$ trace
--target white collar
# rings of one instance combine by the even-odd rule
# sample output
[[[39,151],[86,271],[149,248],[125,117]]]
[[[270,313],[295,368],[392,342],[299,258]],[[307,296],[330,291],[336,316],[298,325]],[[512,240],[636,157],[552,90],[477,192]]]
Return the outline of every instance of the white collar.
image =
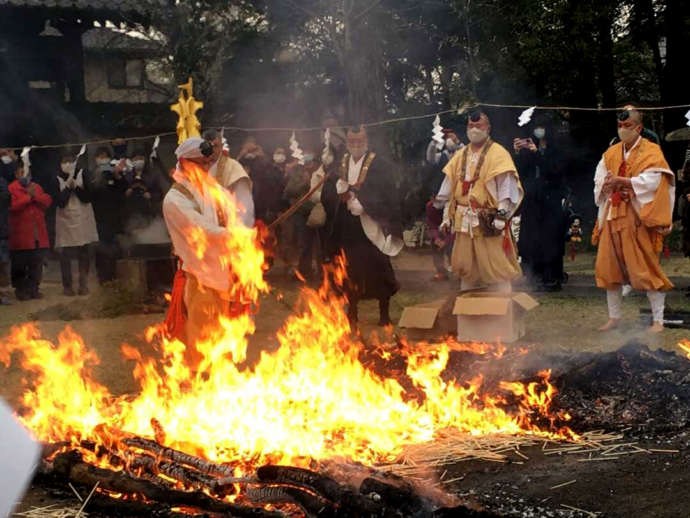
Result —
[[[624,159],[627,159],[635,147],[639,145],[643,136],[639,135],[638,138],[630,149],[626,151],[624,142],[623,147]]]
[[[356,163],[351,155],[350,155],[347,179],[350,186],[356,184],[359,179],[364,160],[367,154],[366,152]]]

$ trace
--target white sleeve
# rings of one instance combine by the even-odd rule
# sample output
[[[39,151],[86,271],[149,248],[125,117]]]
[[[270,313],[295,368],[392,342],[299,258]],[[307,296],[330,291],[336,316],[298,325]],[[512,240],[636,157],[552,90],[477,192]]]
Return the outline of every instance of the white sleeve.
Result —
[[[254,226],[255,222],[255,210],[251,187],[247,178],[242,178],[233,184],[232,189],[236,202],[240,205],[239,213],[239,217],[245,227],[250,228]]]
[[[322,166],[312,174],[310,181],[310,190],[315,188],[318,183],[323,179],[325,175],[325,171],[323,170],[323,166]],[[310,200],[314,203],[319,203],[321,200],[322,187],[317,190],[311,195]]]
[[[62,178],[63,177],[57,176],[58,181],[59,185],[59,189],[60,191],[64,191],[67,187],[67,181]]]
[[[596,169],[595,173],[594,182],[594,197],[595,205],[599,207],[603,206],[606,202],[607,198],[602,192],[604,181],[608,173],[603,158],[599,162]]]
[[[426,151],[426,160],[429,164],[434,165],[438,165],[440,161],[442,153],[438,150],[436,142],[432,140],[429,144]]]
[[[496,192],[496,197],[498,204],[498,208],[506,211],[510,213],[514,210],[520,200],[520,193],[517,180],[513,174],[507,172],[496,176],[495,178]]]
[[[444,175],[444,178],[442,183],[436,196],[438,200],[446,201],[449,200],[450,196],[451,184],[450,179],[448,175]]]
[[[183,261],[183,270],[192,274],[204,286],[223,292],[229,290],[230,280],[229,271],[222,258],[224,252],[227,248],[228,230],[211,222],[196,210],[193,203],[184,195],[173,189],[166,195],[163,204],[163,213],[175,254]],[[204,254],[197,254],[201,241],[204,249]],[[201,235],[197,232],[189,232],[193,229],[202,229]]]
[[[661,181],[662,173],[658,171],[645,171],[635,177],[631,178],[631,182],[637,201],[642,205],[652,202]]]

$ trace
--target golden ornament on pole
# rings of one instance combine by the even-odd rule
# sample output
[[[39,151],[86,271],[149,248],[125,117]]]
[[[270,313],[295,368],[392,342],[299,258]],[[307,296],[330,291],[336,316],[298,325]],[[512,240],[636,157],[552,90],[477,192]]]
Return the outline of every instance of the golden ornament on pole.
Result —
[[[193,79],[190,77],[187,83],[178,86],[180,91],[177,103],[171,105],[170,110],[178,114],[178,121],[176,126],[176,130],[178,137],[178,144],[180,144],[190,137],[200,136],[201,124],[196,115],[197,111],[203,108],[203,102],[196,100],[193,95]]]

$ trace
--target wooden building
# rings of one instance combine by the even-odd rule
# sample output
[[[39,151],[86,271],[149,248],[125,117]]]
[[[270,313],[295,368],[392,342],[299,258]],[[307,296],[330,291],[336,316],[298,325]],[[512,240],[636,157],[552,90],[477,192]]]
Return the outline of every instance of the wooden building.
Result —
[[[165,105],[176,91],[167,85],[160,64],[160,50],[149,41],[136,38],[118,28],[122,22],[149,24],[152,16],[166,7],[168,0],[0,0],[0,141],[0,145],[42,144],[77,141],[89,138],[167,131],[174,127],[174,116]]]

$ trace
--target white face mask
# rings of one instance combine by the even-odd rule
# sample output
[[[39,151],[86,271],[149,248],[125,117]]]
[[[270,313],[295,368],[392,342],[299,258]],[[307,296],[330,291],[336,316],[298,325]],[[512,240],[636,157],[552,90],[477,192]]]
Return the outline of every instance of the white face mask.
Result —
[[[133,163],[134,168],[140,170],[144,168],[145,162],[144,160],[134,160]]]
[[[450,151],[453,151],[457,149],[457,145],[453,139],[449,138],[447,140],[446,138],[445,144],[446,148]]]
[[[543,139],[545,135],[545,129],[543,128],[535,128],[534,132],[533,133],[536,139]]]
[[[484,130],[477,128],[471,128],[467,130],[467,136],[470,142],[474,144],[480,144],[484,142],[488,137],[488,132]]]
[[[3,164],[8,165],[12,162],[12,158],[8,155],[3,155],[0,159],[1,160]]]
[[[637,131],[625,128],[618,128],[618,135],[621,141],[628,145],[632,145],[635,142],[639,135]]]
[[[76,163],[72,162],[71,163],[65,162],[61,164],[61,169],[63,173],[68,174],[73,174],[75,170],[75,167]]]
[[[106,158],[101,158],[103,159],[98,159],[96,160],[96,164],[99,166],[105,166],[110,164],[110,159]]]
[[[273,159],[275,163],[281,164],[285,162],[286,158],[286,156],[282,154],[274,154]]]

